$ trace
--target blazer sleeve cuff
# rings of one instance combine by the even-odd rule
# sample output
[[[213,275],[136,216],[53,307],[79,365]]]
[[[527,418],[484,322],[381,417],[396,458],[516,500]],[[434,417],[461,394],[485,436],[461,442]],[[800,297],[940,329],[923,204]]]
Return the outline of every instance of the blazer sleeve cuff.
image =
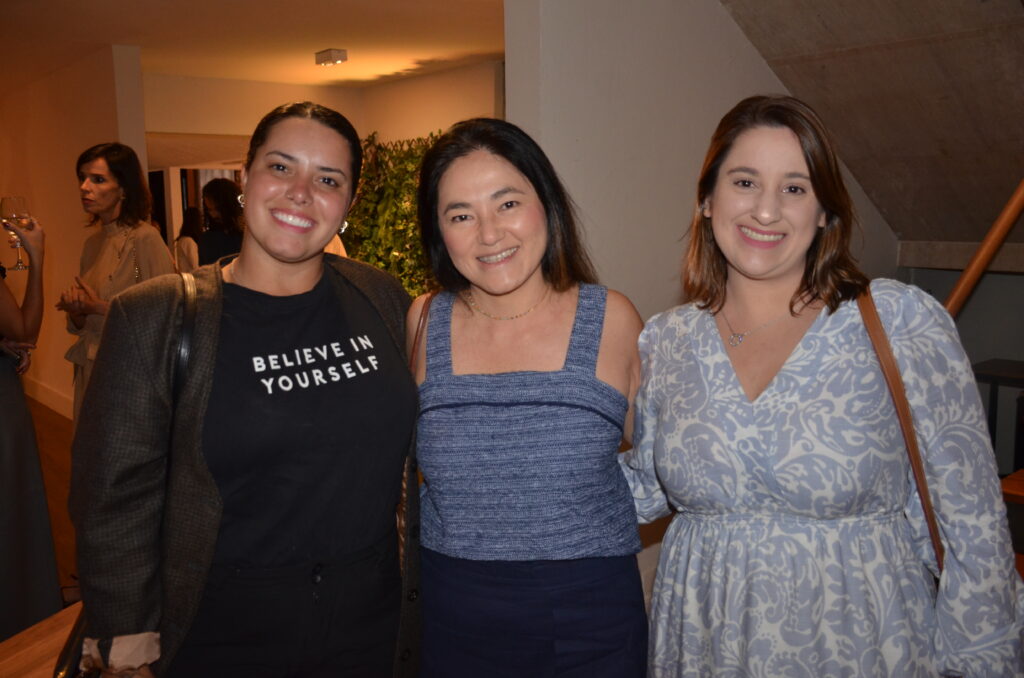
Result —
[[[142,633],[114,637],[110,643],[109,657],[104,661],[100,639],[84,637],[83,642],[82,659],[79,668],[85,670],[93,670],[105,668],[117,671],[136,668],[156,662],[160,656],[160,634],[156,632],[144,632]]]

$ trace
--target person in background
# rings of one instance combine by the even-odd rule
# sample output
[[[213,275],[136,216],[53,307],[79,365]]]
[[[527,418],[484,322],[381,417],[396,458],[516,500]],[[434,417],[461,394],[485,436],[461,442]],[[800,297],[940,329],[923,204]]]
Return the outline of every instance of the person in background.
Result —
[[[635,447],[622,458],[642,522],[674,514],[663,541],[651,605],[650,676],[871,676],[901,678],[944,676],[1010,677],[1024,674],[1021,642],[1024,590],[1015,569],[995,462],[974,376],[951,319],[935,298],[915,287],[884,278],[869,282],[849,252],[855,217],[832,141],[814,110],[789,96],[745,98],[723,117],[714,133],[700,175],[683,280],[688,303],[651,318],[640,339],[644,378],[636,403]],[[937,567],[895,409],[855,300],[867,289],[874,299],[905,385],[945,551],[945,567],[935,587]]]
[[[202,232],[202,216],[200,210],[196,207],[190,206],[185,209],[181,228],[175,242],[175,262],[179,272],[189,272],[198,267],[198,246],[197,242]]]
[[[82,661],[116,675],[253,677],[270,676],[373,678],[416,675],[418,502],[415,490],[405,500],[404,559],[399,563],[396,512],[403,486],[416,489],[414,464],[409,463],[416,410],[416,390],[404,357],[404,318],[410,299],[398,281],[371,266],[322,252],[343,223],[359,180],[362,158],[358,135],[344,115],[305,101],[282,106],[263,116],[252,136],[242,176],[246,226],[240,253],[194,271],[198,297],[188,370],[176,373],[174,365],[183,311],[183,281],[168,275],[127,291],[114,301],[73,449],[70,509],[76,531],[82,596],[89,632]],[[176,398],[172,384],[178,379],[182,390]]]
[[[198,239],[198,254],[199,266],[212,263],[225,256],[238,253],[242,245],[245,222],[242,206],[239,201],[241,194],[238,184],[228,178],[216,178],[208,182],[202,189],[204,231]]]
[[[629,299],[598,284],[580,236],[569,196],[541,148],[518,127],[498,119],[475,119],[455,124],[425,155],[421,169],[418,206],[424,249],[442,290],[430,306],[426,332],[415,357],[420,394],[417,452],[425,483],[422,495],[423,678],[458,676],[569,676],[639,678],[645,674],[647,622],[636,557],[641,545],[632,499],[616,458],[621,441],[629,436],[630,404],[640,379],[637,339],[642,323]],[[416,328],[427,297],[418,298],[407,316],[407,344],[412,351]]]
[[[136,283],[174,270],[174,264],[169,251],[158,230],[148,222],[151,200],[144,173],[134,150],[120,142],[97,144],[83,151],[76,163],[82,205],[95,230],[84,243],[79,271],[74,284],[62,292],[56,308],[67,312],[67,330],[78,337],[64,357],[74,364],[74,418],[77,426],[81,404],[100,342],[103,326],[112,297]]]
[[[4,280],[7,271],[0,264],[0,642],[61,609],[61,599],[48,511],[33,423],[18,376],[28,368],[30,356],[41,327],[43,300],[44,231],[36,221],[24,226],[5,220],[4,225],[20,240],[30,261],[23,299],[20,307]]]

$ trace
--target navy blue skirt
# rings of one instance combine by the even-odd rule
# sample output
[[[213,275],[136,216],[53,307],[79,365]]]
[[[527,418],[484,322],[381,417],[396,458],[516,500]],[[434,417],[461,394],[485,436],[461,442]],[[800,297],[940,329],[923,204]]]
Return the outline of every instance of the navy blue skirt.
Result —
[[[476,561],[453,558],[422,548],[421,593],[423,624],[421,678],[515,677],[642,678],[646,673],[647,623],[640,577],[635,556],[606,557],[559,561]]]

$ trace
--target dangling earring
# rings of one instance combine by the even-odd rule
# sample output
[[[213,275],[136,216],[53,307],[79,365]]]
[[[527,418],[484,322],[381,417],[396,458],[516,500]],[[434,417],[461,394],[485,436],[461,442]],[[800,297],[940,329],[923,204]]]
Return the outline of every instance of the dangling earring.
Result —
[[[338,229],[338,236],[342,235],[349,226],[348,220],[344,221],[343,222],[342,226]]]
[[[238,204],[243,208],[245,207],[245,198],[244,194],[239,194],[237,197]]]

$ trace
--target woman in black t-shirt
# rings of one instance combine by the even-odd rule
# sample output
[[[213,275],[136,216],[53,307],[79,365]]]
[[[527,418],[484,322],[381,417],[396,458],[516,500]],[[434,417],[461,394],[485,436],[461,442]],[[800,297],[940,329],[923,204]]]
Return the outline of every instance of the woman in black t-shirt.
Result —
[[[399,564],[395,511],[404,485],[415,489],[414,463],[408,462],[417,397],[401,351],[408,297],[397,281],[369,266],[322,253],[324,245],[342,226],[357,185],[361,163],[360,141],[350,123],[337,112],[307,102],[282,106],[265,116],[254,131],[242,176],[246,230],[238,257],[195,270],[198,304],[188,374],[172,375],[183,308],[180,278],[171,275],[139,286],[114,300],[87,399],[74,447],[71,508],[78,535],[79,568],[89,629],[84,660],[111,673],[135,669],[138,675],[299,676],[356,676],[415,675],[417,493],[406,496],[406,548]],[[183,381],[181,394],[171,395],[175,375]]]

